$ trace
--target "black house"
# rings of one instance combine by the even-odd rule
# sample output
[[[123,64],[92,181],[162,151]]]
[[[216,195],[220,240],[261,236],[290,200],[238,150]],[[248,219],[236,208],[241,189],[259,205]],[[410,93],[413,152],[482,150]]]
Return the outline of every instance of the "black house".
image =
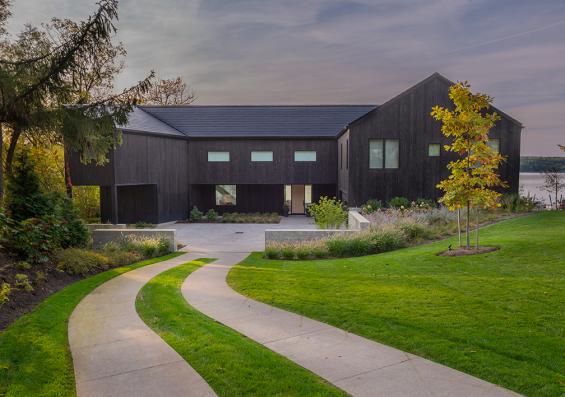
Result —
[[[293,214],[304,213],[306,204],[317,201],[323,195],[336,196],[351,206],[359,206],[371,198],[387,200],[395,196],[438,199],[440,193],[434,186],[448,175],[447,163],[454,157],[442,149],[447,139],[441,134],[440,124],[431,118],[430,112],[433,105],[452,106],[447,92],[452,82],[436,73],[382,105],[256,106],[140,106],[132,113],[126,126],[121,127],[124,142],[110,155],[109,163],[103,166],[81,164],[77,153],[67,153],[73,185],[100,185],[102,221],[130,223],[142,220],[157,223],[186,218],[193,205],[204,211],[213,208],[221,213],[227,211],[250,212],[281,212],[285,203]],[[521,123],[495,108],[502,118],[491,132],[491,143],[508,159],[500,168],[501,177],[509,183],[509,191],[518,192]]]

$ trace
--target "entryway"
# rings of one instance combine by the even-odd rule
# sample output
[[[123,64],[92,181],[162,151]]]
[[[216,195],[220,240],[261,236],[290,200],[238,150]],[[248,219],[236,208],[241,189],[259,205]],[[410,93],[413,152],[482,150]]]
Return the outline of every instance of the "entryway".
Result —
[[[289,209],[289,214],[305,214],[306,206],[312,202],[312,185],[285,185],[285,202]]]

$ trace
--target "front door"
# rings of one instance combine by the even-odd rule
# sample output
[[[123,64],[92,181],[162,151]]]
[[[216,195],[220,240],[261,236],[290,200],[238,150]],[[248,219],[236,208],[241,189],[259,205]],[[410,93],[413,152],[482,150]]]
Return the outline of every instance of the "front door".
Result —
[[[305,185],[292,185],[291,190],[291,214],[305,214]]]

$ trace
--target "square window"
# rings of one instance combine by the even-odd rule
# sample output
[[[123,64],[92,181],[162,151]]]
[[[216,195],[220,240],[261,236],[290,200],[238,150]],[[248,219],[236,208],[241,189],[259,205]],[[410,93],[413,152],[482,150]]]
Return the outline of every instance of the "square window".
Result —
[[[254,162],[272,162],[273,160],[273,152],[271,151],[252,151],[251,154],[251,161]]]
[[[230,152],[226,151],[208,151],[208,162],[229,162],[230,160]]]
[[[227,206],[236,205],[236,185],[216,185],[215,189],[216,205],[221,206]]]
[[[429,144],[428,151],[428,156],[431,157],[438,157],[440,156],[441,148],[440,144],[435,144]]]
[[[294,161],[297,162],[315,162],[316,160],[316,151],[295,151],[294,154]]]
[[[487,145],[497,153],[500,153],[500,139],[489,139],[487,143]]]

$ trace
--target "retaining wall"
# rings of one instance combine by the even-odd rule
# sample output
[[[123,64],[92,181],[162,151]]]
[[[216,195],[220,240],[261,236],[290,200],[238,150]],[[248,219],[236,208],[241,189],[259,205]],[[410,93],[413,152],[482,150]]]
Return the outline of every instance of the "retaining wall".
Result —
[[[126,224],[112,224],[108,223],[106,224],[87,224],[87,229],[91,232],[98,229],[125,229],[127,228]]]
[[[177,250],[176,237],[176,229],[97,229],[92,232],[93,244],[93,248],[100,248],[104,245],[110,242],[119,240],[129,236],[159,238],[165,238],[169,244],[169,249],[172,253]]]

